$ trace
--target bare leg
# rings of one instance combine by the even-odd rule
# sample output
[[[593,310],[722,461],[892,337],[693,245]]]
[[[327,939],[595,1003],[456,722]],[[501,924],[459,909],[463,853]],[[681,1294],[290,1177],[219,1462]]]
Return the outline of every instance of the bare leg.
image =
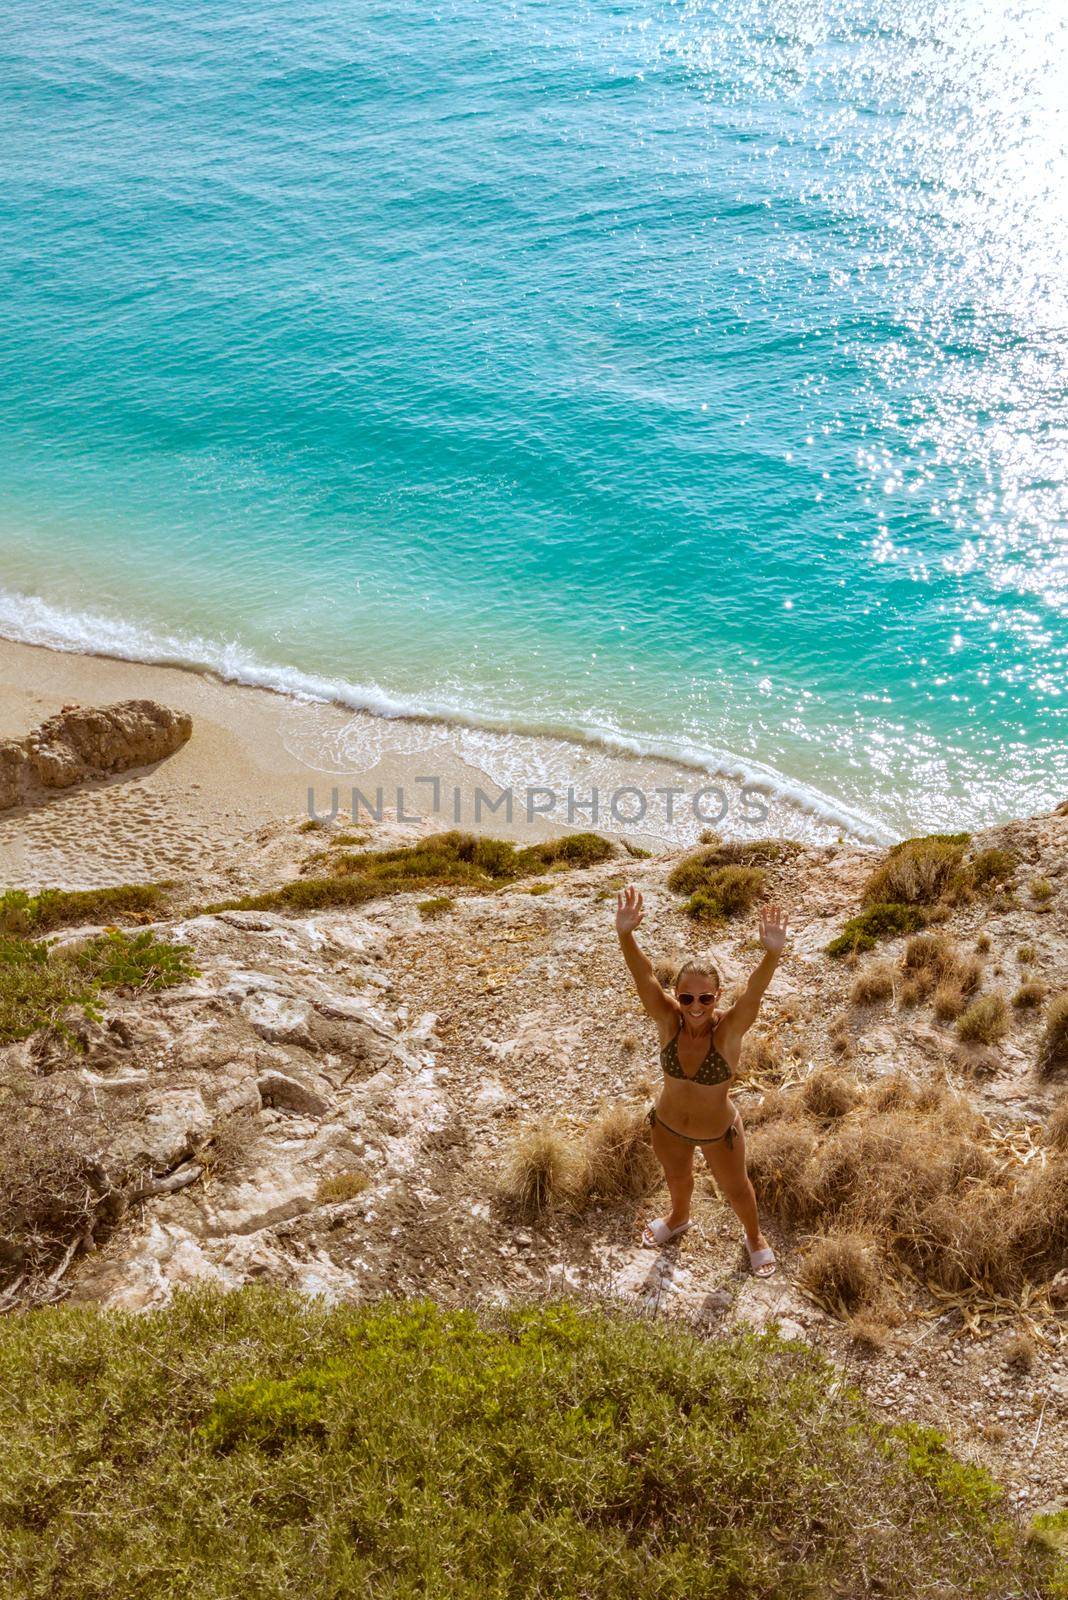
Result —
[[[723,1140],[701,1146],[702,1152],[720,1191],[741,1222],[745,1231],[747,1247],[754,1251],[768,1246],[760,1227],[755,1192],[746,1169],[744,1132],[739,1118],[731,1149],[727,1149],[727,1141]]]
[[[663,1168],[671,1200],[671,1209],[665,1220],[670,1228],[680,1227],[689,1220],[691,1199],[694,1185],[693,1168],[694,1148],[665,1130],[658,1122],[652,1129],[652,1147]]]

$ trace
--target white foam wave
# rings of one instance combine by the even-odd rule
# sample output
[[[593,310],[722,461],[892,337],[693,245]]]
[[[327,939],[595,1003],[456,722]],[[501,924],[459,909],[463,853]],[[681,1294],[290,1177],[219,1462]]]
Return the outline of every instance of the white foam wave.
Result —
[[[489,733],[555,739],[599,748],[616,755],[659,760],[754,789],[861,843],[886,844],[896,837],[878,819],[852,807],[844,807],[812,787],[792,781],[770,767],[716,748],[701,748],[685,740],[641,737],[617,728],[486,712],[446,701],[403,701],[374,685],[360,685],[262,661],[237,642],[214,641],[200,636],[159,633],[127,620],[57,607],[41,597],[0,590],[0,637],[65,652],[87,654],[152,665],[169,666],[208,673],[223,681],[259,688],[300,700],[330,703],[385,718],[448,724]]]

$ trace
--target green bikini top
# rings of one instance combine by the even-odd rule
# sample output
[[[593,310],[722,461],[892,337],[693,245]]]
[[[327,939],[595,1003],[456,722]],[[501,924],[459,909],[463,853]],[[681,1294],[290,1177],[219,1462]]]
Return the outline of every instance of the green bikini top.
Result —
[[[718,1084],[732,1077],[732,1069],[710,1039],[709,1050],[695,1075],[684,1072],[678,1057],[677,1040],[682,1031],[681,1021],[679,1030],[661,1051],[661,1064],[665,1075],[704,1085]]]

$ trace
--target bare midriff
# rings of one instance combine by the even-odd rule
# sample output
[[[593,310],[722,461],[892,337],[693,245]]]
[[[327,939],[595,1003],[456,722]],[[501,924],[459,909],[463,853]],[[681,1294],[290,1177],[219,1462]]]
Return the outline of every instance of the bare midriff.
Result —
[[[664,1072],[660,1095],[656,1104],[657,1116],[671,1129],[692,1139],[718,1139],[732,1123],[737,1113],[729,1094],[731,1077],[717,1083],[701,1084]],[[693,1075],[697,1073],[712,1041],[712,1036],[704,1035],[689,1039],[684,1032],[677,1039],[676,1047],[678,1062],[684,1074]]]

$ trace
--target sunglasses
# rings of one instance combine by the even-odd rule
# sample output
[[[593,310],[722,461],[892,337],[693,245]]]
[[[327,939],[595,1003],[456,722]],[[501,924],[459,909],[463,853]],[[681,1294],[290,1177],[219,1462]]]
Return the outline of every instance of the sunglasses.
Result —
[[[682,993],[677,996],[679,1003],[684,1006],[689,1006],[693,1004],[696,998],[698,998],[703,1005],[708,1005],[715,999],[715,995],[711,993],[704,993],[697,997],[690,993]]]

